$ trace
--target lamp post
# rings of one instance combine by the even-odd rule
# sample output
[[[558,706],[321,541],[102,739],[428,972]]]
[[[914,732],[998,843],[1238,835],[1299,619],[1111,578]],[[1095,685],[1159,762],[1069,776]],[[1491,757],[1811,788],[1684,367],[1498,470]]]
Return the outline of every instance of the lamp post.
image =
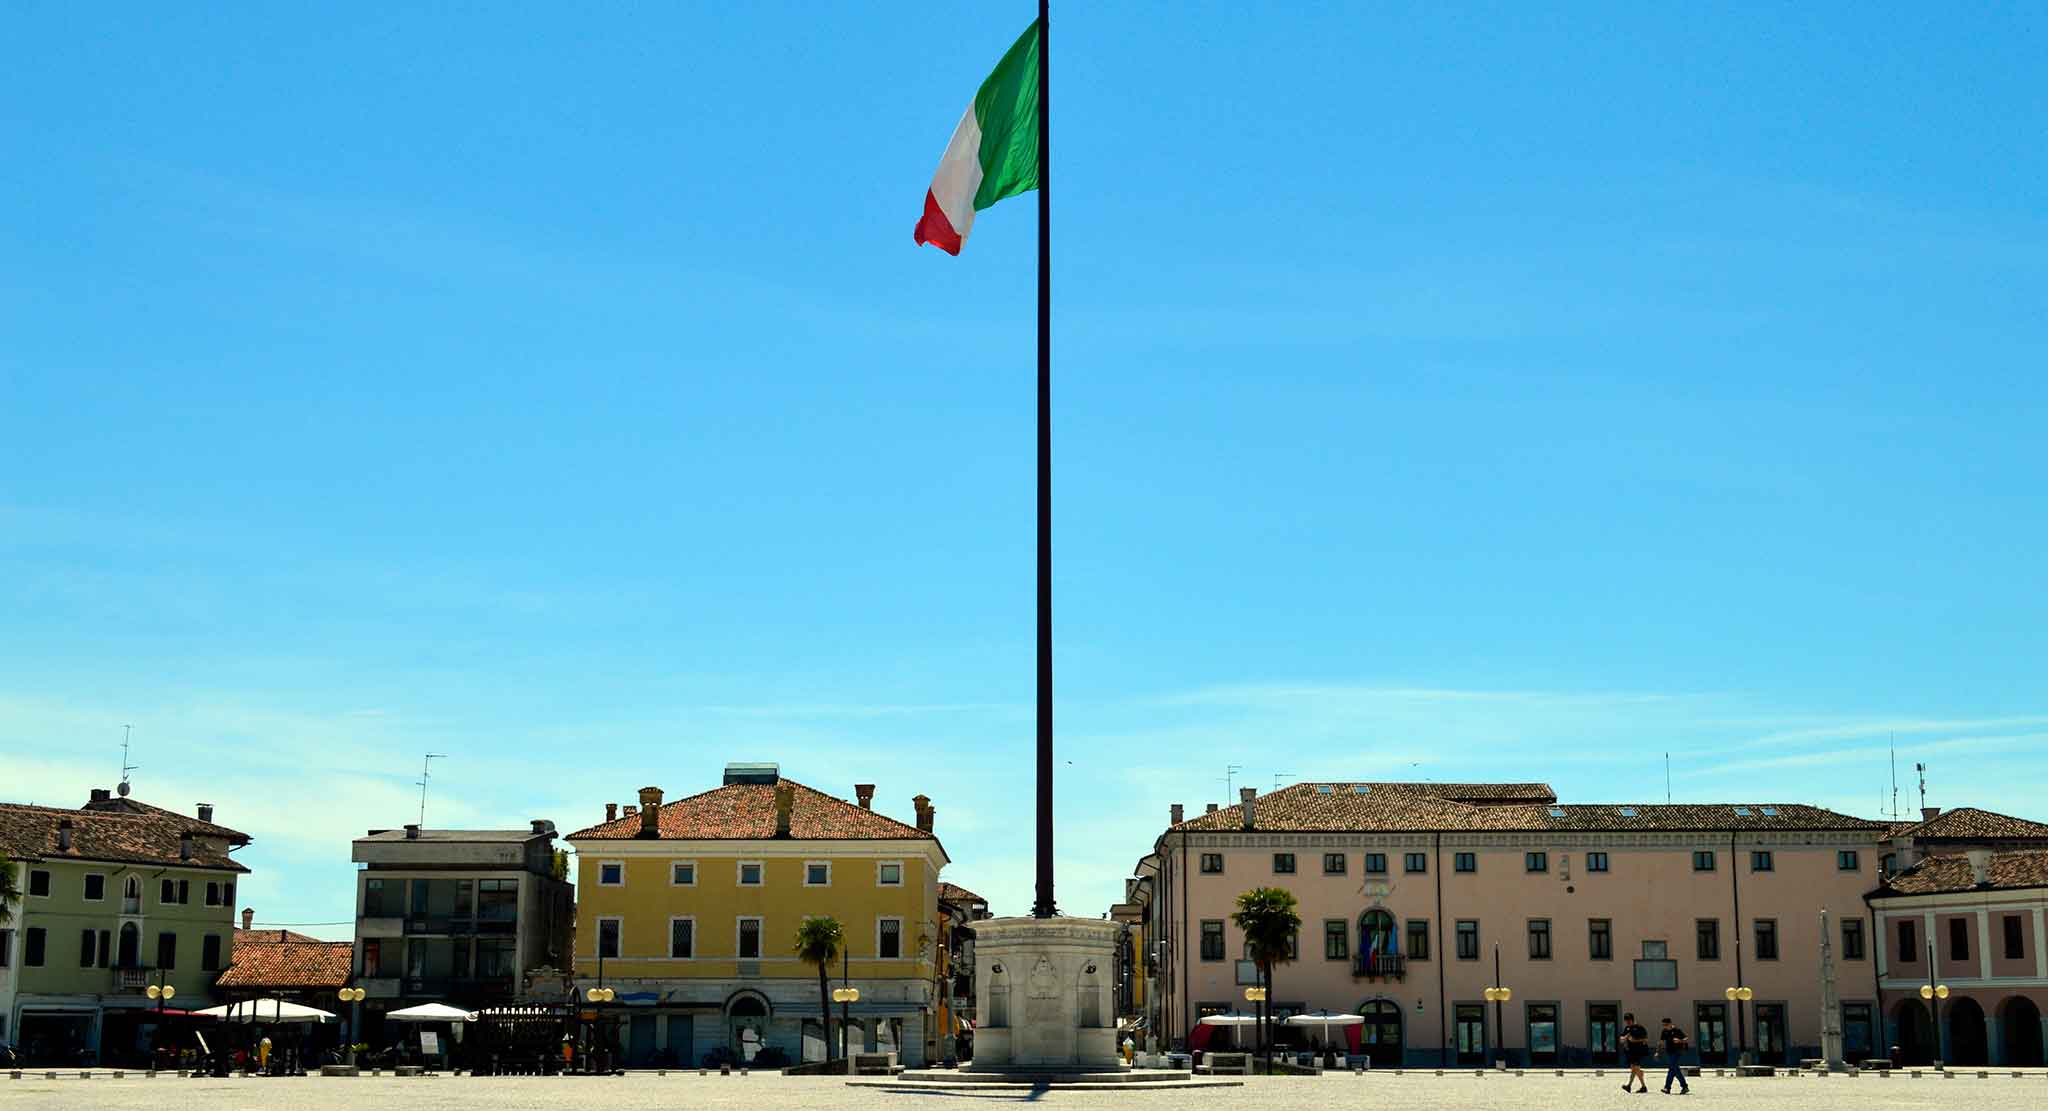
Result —
[[[1939,1018],[1940,1001],[1946,999],[1951,991],[1946,984],[1936,984],[1935,962],[1937,957],[1935,943],[1930,939],[1928,943],[1929,969],[1929,983],[1918,988],[1921,998],[1930,1004],[1935,1046],[1934,1066],[1938,1069],[1942,1067],[1944,1055],[1942,1033]]]
[[[1499,985],[1501,979],[1499,946],[1497,942],[1494,947],[1495,985],[1486,988],[1483,993],[1483,998],[1495,1004],[1496,1047],[1499,1053],[1497,1060],[1498,1067],[1506,1068],[1505,1038],[1503,1004],[1512,997],[1511,989]]]
[[[349,1015],[344,1024],[343,1049],[342,1064],[354,1065],[353,1033],[359,1026],[357,1005],[366,997],[366,990],[359,987],[343,987],[336,992],[338,1001],[351,1005]]]
[[[601,934],[598,943],[598,986],[586,989],[585,998],[593,1007],[593,1016],[591,1042],[585,1053],[585,1070],[590,1072],[590,1058],[597,1043],[601,1040],[605,1043],[604,1052],[604,1071],[612,1071],[613,1062],[609,1036],[603,1025],[603,1012],[596,1009],[613,1000],[616,995],[614,990],[605,986],[604,964],[605,956],[603,941]]]
[[[1735,1004],[1738,1023],[1738,1062],[1745,1065],[1752,1063],[1746,1043],[1746,1028],[1743,1023],[1743,1004],[1753,998],[1753,989],[1746,986],[1734,986],[1724,989],[1724,997]]]
[[[164,1036],[162,1022],[166,1003],[176,995],[176,988],[165,981],[165,971],[159,968],[159,984],[147,986],[145,993],[148,998],[156,1002],[158,1015],[158,1023],[154,1036],[154,1044],[160,1045]]]
[[[1255,1009],[1258,1021],[1259,1035],[1257,1049],[1267,1060],[1267,1066],[1270,1074],[1270,1053],[1268,1052],[1270,1044],[1266,1022],[1265,1004],[1268,992],[1262,987],[1247,987],[1243,993],[1246,1001],[1257,1005]]]
[[[847,1074],[852,1075],[849,1038],[849,1019],[850,1005],[860,999],[860,991],[850,985],[850,951],[842,947],[842,986],[832,991],[832,999],[842,1006],[841,1027],[841,1060],[846,1063]],[[1000,965],[995,969],[1000,973]]]

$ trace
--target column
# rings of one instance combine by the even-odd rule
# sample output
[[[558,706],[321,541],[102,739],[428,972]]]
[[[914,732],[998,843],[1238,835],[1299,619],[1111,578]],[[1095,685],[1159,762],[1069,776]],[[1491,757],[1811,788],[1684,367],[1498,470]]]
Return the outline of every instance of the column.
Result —
[[[1992,964],[1991,939],[1988,910],[1980,908],[1976,911],[1977,943],[1979,962],[1979,977],[1988,983],[1993,977]]]

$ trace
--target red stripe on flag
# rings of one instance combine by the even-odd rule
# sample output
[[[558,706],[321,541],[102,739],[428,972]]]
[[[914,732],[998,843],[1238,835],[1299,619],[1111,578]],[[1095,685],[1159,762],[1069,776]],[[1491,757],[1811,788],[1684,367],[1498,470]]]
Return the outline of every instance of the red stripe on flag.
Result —
[[[962,239],[952,226],[932,193],[928,190],[923,213],[914,232],[915,242],[920,245],[929,244],[935,246],[957,257],[962,247]]]

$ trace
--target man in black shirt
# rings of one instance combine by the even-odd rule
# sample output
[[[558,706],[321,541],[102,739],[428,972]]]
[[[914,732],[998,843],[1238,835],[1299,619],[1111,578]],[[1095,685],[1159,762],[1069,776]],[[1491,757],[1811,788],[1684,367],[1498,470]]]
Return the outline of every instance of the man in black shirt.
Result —
[[[1632,1012],[1623,1014],[1624,1023],[1621,1033],[1621,1047],[1630,1071],[1624,1083],[1624,1092],[1630,1091],[1633,1085],[1640,1085],[1636,1090],[1640,1093],[1647,1093],[1647,1084],[1643,1069],[1643,1062],[1649,1055],[1648,1030],[1636,1022]]]
[[[1689,1087],[1680,1058],[1689,1045],[1687,1035],[1667,1017],[1662,1020],[1660,1036],[1668,1067],[1662,1090],[1669,1095],[1674,1078],[1680,1086],[1680,1094],[1689,1094]]]

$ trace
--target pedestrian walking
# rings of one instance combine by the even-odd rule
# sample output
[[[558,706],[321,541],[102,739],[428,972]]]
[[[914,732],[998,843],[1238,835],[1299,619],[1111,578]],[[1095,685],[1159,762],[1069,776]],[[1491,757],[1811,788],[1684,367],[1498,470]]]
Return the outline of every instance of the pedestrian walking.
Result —
[[[1649,1035],[1647,1029],[1636,1022],[1634,1014],[1630,1012],[1623,1015],[1624,1023],[1621,1033],[1622,1048],[1630,1072],[1623,1085],[1625,1093],[1633,1089],[1639,1094],[1647,1094],[1647,1085],[1643,1064],[1649,1054]]]
[[[1674,1078],[1680,1087],[1680,1094],[1689,1094],[1689,1086],[1681,1061],[1682,1054],[1689,1046],[1689,1040],[1685,1032],[1673,1024],[1672,1020],[1667,1017],[1661,1021],[1660,1039],[1663,1045],[1668,1067],[1662,1090],[1666,1094],[1670,1094]]]

